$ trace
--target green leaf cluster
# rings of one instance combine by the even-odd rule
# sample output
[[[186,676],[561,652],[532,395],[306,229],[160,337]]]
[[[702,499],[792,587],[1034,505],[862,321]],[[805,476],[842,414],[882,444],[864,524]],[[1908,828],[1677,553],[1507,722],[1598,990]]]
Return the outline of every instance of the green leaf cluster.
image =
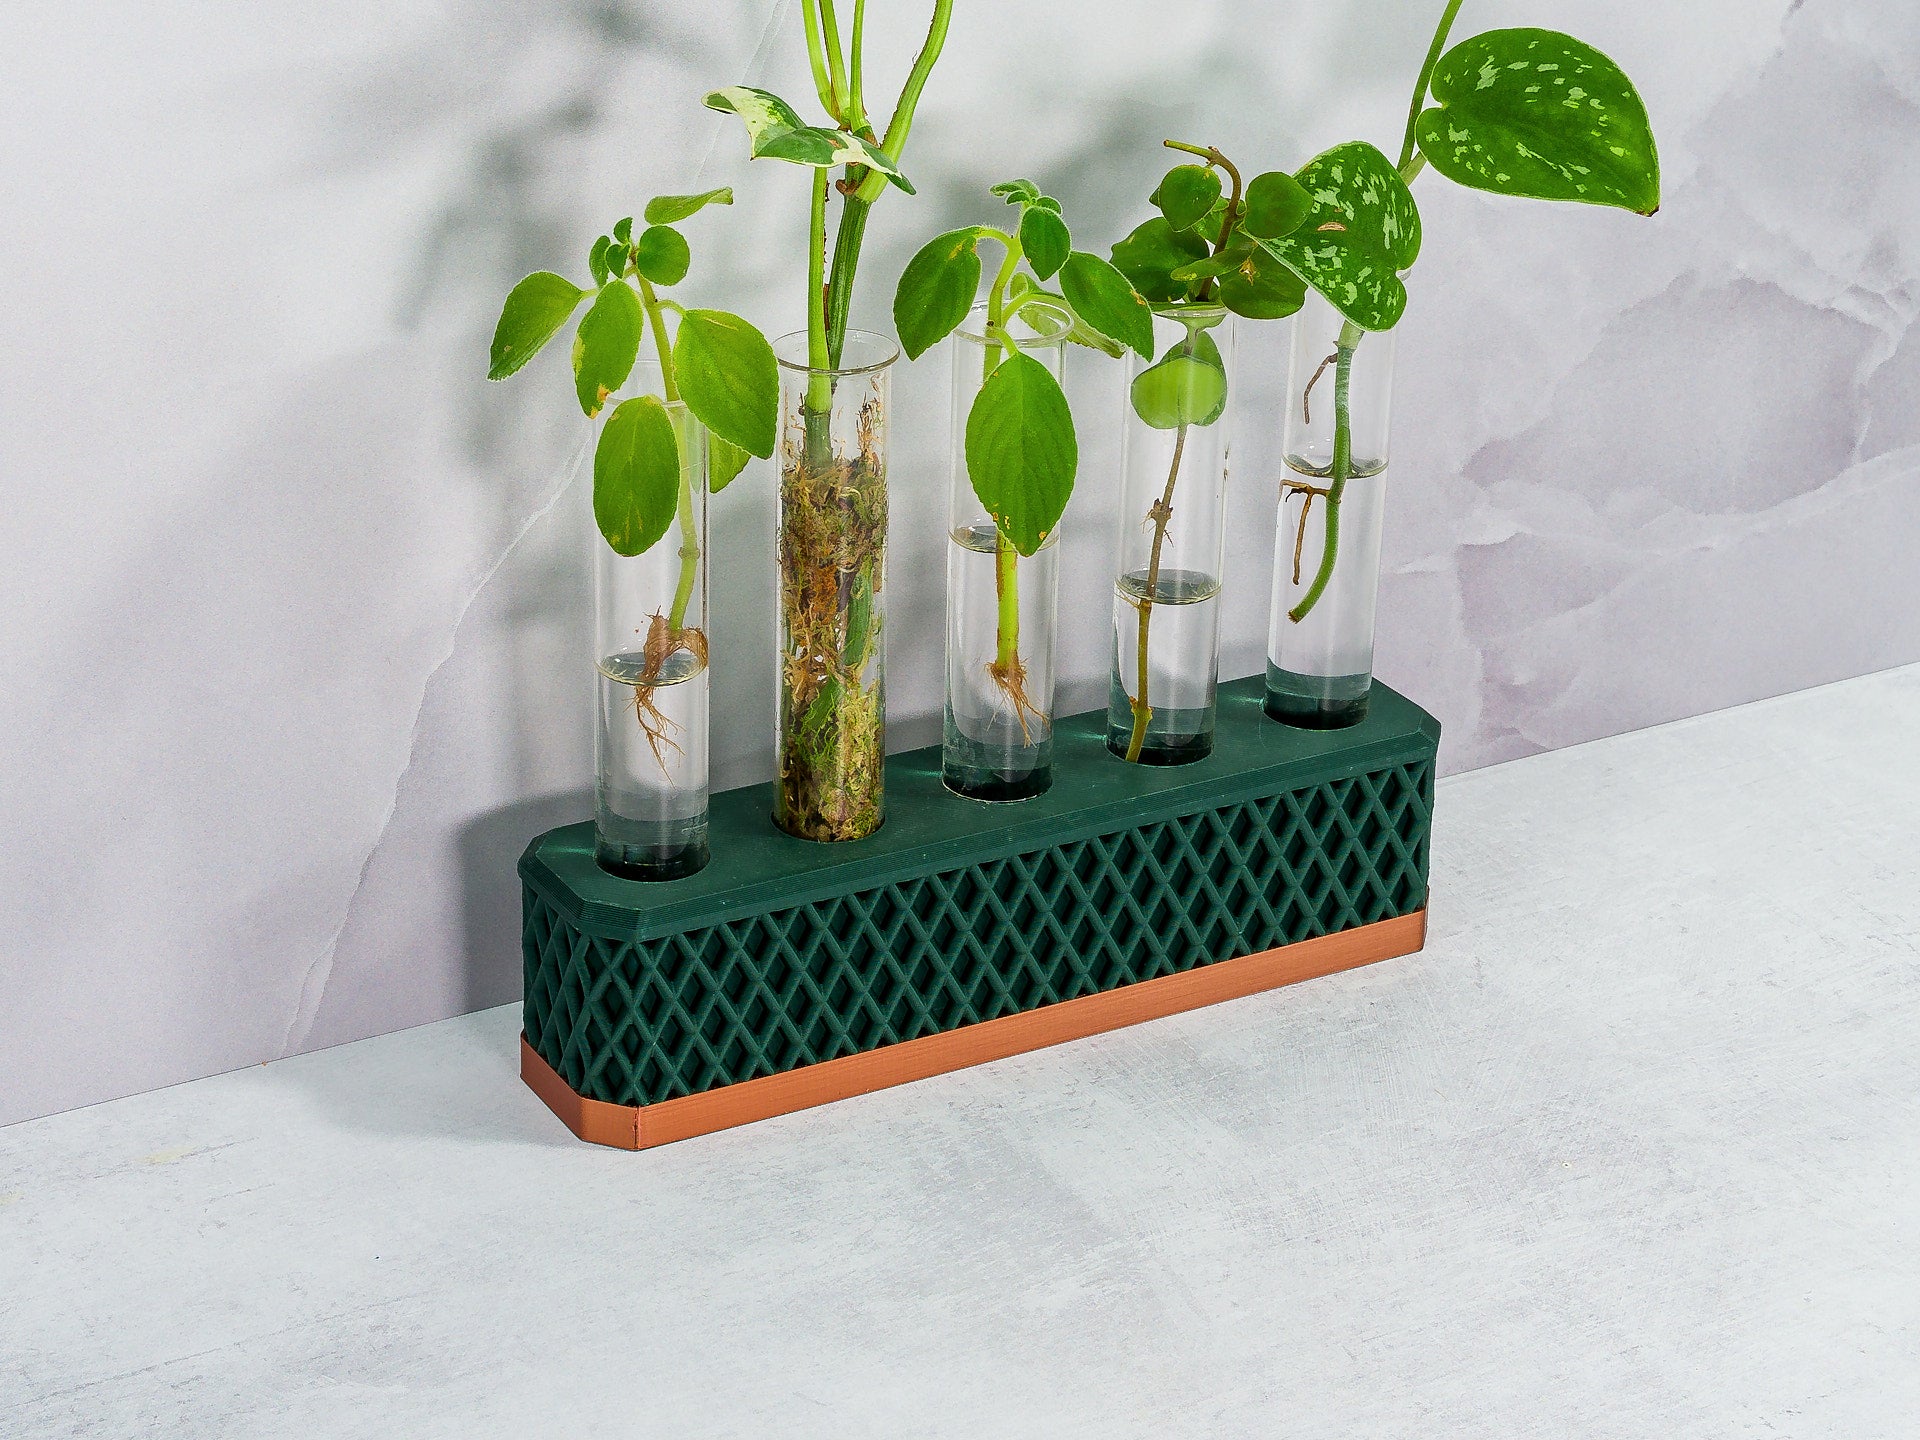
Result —
[[[680,402],[708,431],[708,487],[717,492],[741,472],[749,456],[771,457],[777,434],[778,382],[772,347],[754,326],[729,312],[685,308],[658,293],[684,279],[691,265],[690,245],[675,226],[711,204],[731,204],[732,191],[724,188],[698,194],[657,196],[644,209],[645,226],[636,235],[632,218],[624,218],[595,240],[587,258],[593,285],[584,288],[550,271],[528,275],[507,296],[491,345],[489,379],[504,379],[523,368],[591,297],[575,331],[571,358],[578,401],[585,416],[594,419],[628,382],[649,333],[660,357],[664,394],[635,396],[618,404],[602,427],[594,461],[594,512],[604,538],[617,553],[636,556],[658,542],[672,524],[686,478],[672,406]]]
[[[1063,327],[1070,341],[1117,356],[1131,349],[1150,359],[1154,348],[1153,309],[1113,263],[1075,248],[1059,202],[1027,179],[996,184],[991,191],[1020,212],[1012,227],[970,226],[935,236],[912,257],[897,285],[893,308],[896,330],[909,357],[916,359],[951,334],[973,310],[983,269],[979,246],[988,240],[999,244],[1003,259],[987,293],[987,371],[967,417],[965,445],[969,477],[977,496],[1006,539],[1021,556],[1035,553],[1056,528],[1072,492],[1079,452],[1070,407],[1057,379],[1043,363],[1020,351],[1011,328],[1017,320]]]

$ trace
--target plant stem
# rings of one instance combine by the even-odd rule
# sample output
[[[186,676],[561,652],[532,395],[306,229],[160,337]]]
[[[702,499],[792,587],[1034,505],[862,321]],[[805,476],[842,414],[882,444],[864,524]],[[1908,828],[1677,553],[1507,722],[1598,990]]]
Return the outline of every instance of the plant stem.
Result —
[[[829,109],[837,122],[844,120],[848,113],[848,93],[844,54],[832,0],[818,0],[823,46],[828,69],[833,102]]]
[[[817,0],[801,0],[806,48],[816,91],[824,108],[838,120],[830,76],[823,50]]]
[[[662,374],[663,398],[670,403],[680,400],[670,344],[662,313],[662,304],[646,277],[636,273],[635,277],[656,349]]]
[[[696,583],[698,562],[701,556],[693,511],[692,479],[689,468],[682,464],[676,510],[681,538],[679,552],[680,568],[675,595],[667,622],[670,637],[677,642]],[[663,399],[672,404],[680,401],[671,349],[662,312],[663,304],[645,276],[635,274],[661,368]],[[684,457],[687,441],[684,433],[677,437]],[[685,418],[687,424],[698,424],[688,413]]]
[[[1016,678],[1022,674],[1018,652],[1020,624],[1018,582],[1018,552],[1008,537],[996,527],[996,561],[995,580],[997,611],[996,656],[994,672],[1013,696],[1016,715],[1025,731],[1025,720],[1019,709],[1024,700],[1024,688],[1015,689]],[[1006,328],[1006,294],[1024,253],[1016,235],[995,231],[1005,249],[1004,259],[989,291],[984,350],[982,385],[1004,359],[1011,358],[1017,348]]]
[[[953,0],[936,0],[929,32],[900,95],[880,146],[890,159],[897,163],[904,150],[918,103],[933,67],[940,55],[948,32]],[[884,175],[874,171],[869,173],[858,189],[858,197],[870,205],[876,200],[889,183]]]
[[[1463,0],[1448,0],[1420,71],[1411,103],[1399,163],[1404,178],[1412,178],[1405,175],[1406,168],[1416,151],[1416,132],[1418,120],[1427,94],[1432,72],[1443,51],[1446,39]]]
[[[827,293],[824,281],[826,239],[825,221],[829,175],[825,168],[815,169],[810,208],[808,304],[808,361],[810,370],[805,408],[823,416],[831,405],[831,389],[827,371],[831,368],[827,324]]]
[[[676,508],[676,514],[680,535],[678,554],[680,566],[676,590],[667,622],[670,638],[678,641],[695,587],[698,565],[701,555],[697,525],[695,521],[692,477],[687,467],[683,466]]]
[[[830,367],[836,369],[841,365],[851,305],[851,294],[871,205],[857,191],[844,195],[824,301],[827,332],[827,356]]]
[[[1139,761],[1151,715],[1149,699],[1149,651],[1150,617],[1158,586],[1163,546],[1172,511],[1172,498],[1183,454],[1188,426],[1182,423],[1178,428],[1167,481],[1162,497],[1150,512],[1155,527],[1144,593],[1138,598],[1137,693],[1132,703],[1133,723],[1126,759],[1130,763]],[[1186,344],[1191,348],[1191,336]]]
[[[1315,577],[1307,592],[1289,612],[1289,620],[1298,624],[1316,607],[1330,582],[1338,554],[1340,505],[1352,466],[1351,443],[1350,389],[1352,360],[1364,332],[1350,321],[1345,323],[1336,342],[1334,439],[1329,482],[1325,497],[1325,536],[1321,558]]]
[[[865,0],[856,0],[850,38],[848,78],[848,103],[844,121],[847,126],[857,132],[866,128],[863,88],[863,41]]]

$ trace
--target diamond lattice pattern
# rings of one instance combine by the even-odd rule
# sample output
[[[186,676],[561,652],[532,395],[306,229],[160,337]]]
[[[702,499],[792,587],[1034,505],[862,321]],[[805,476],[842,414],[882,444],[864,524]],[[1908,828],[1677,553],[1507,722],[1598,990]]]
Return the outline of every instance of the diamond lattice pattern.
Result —
[[[1429,760],[873,889],[632,944],[583,935],[529,889],[524,914],[525,1032],[537,1050],[578,1094],[627,1106],[653,1103],[983,1021],[1410,913],[1425,903],[1432,768]]]

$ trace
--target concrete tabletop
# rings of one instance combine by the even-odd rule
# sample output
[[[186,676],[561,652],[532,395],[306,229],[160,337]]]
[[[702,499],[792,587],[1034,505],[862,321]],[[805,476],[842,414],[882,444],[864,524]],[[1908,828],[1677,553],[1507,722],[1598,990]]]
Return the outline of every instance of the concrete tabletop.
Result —
[[[1443,781],[1437,804],[1431,940],[1421,955],[637,1156],[576,1143],[516,1079],[517,1009],[502,1009],[0,1130],[0,1434],[9,1437],[898,1437],[1870,1437],[1920,1434],[1920,669],[1906,669]]]

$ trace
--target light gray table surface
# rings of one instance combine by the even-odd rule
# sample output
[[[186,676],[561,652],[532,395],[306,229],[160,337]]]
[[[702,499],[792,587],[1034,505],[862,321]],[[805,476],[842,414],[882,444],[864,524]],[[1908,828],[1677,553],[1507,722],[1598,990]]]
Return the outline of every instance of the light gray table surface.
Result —
[[[1914,1437],[1920,1424],[1920,672],[1909,669],[1460,776],[1439,787],[1430,944],[1420,955],[638,1156],[576,1143],[516,1079],[517,1010],[506,1008],[0,1130],[0,1434],[9,1437],[1058,1437]]]

